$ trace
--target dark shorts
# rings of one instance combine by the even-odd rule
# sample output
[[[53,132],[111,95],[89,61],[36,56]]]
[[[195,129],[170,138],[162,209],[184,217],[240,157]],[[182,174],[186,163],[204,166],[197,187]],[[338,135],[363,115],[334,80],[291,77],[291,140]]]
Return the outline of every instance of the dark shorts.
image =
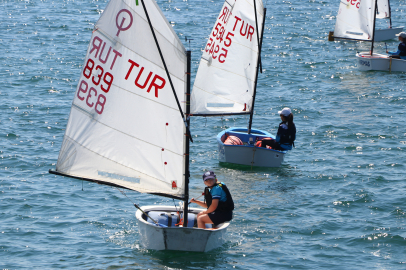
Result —
[[[263,140],[262,141],[261,147],[266,148],[266,146],[270,146],[272,149],[281,151],[285,150],[274,140],[265,139]]]
[[[223,223],[232,219],[232,211],[226,212],[220,212],[216,211],[218,212],[213,212],[208,214],[209,217],[215,226],[219,224]]]

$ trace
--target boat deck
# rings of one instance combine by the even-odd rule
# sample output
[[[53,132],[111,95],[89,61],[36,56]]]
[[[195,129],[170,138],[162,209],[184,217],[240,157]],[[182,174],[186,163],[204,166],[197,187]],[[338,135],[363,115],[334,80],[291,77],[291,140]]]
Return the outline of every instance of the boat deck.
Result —
[[[182,215],[183,214],[179,215],[179,212],[170,211],[166,210],[155,210],[151,211],[147,211],[146,214],[147,214],[161,225],[163,225],[166,227],[183,227],[180,223],[180,219]],[[191,210],[188,214],[188,228],[197,228],[197,217],[198,211]],[[149,223],[155,225],[155,222],[150,219],[147,215],[143,214],[142,213],[142,218]],[[212,224],[208,224],[207,223],[206,228],[217,228],[212,226]]]

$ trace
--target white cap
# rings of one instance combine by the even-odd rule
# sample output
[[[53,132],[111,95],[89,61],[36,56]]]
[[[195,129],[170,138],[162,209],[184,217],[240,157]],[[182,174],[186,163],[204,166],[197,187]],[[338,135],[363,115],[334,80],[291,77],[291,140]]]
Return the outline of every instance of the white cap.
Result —
[[[279,110],[278,113],[280,115],[286,116],[286,117],[290,115],[291,113],[291,109],[287,107],[283,108],[280,112]]]
[[[406,32],[401,32],[398,34],[395,35],[398,36],[399,36],[403,38],[406,38]]]

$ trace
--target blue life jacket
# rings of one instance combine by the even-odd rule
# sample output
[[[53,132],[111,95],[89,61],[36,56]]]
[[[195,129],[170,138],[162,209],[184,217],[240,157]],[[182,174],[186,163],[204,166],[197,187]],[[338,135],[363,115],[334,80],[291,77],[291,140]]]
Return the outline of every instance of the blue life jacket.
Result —
[[[399,56],[406,56],[406,44],[404,40],[403,42],[399,44],[398,48],[399,54]]]
[[[217,208],[215,211],[222,212],[234,211],[234,203],[231,194],[228,189],[226,185],[223,183],[216,183],[215,186],[217,185],[221,187],[224,192],[225,192],[227,199],[225,202],[219,201]],[[205,200],[207,205],[207,208],[209,208],[212,203],[212,197],[208,187],[206,187],[204,193]]]
[[[277,141],[281,146],[281,147],[285,148],[288,150],[292,148],[293,145],[294,147],[294,142],[296,138],[296,128],[293,122],[290,126],[287,122],[281,122],[279,125],[278,131],[277,134]],[[286,130],[283,126],[283,125],[287,125],[288,127]],[[287,147],[282,147],[284,146],[286,146]]]

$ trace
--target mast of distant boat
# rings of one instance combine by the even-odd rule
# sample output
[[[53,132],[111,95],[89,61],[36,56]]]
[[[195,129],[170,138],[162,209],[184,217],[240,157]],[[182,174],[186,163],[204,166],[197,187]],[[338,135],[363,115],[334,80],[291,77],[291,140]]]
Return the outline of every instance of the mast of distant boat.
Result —
[[[258,52],[258,57],[256,71],[254,86],[253,97],[251,110],[250,115],[248,130],[248,134],[250,134],[252,125],[254,109],[256,93],[258,75],[259,65],[262,73],[261,54],[262,47],[263,33],[265,25],[266,12],[266,8],[264,8],[264,12],[263,19],[261,35],[261,39],[259,39],[258,27],[257,16],[256,4],[256,0],[254,0],[255,18],[257,34]]]
[[[392,29],[391,13],[391,11],[390,0],[388,0],[388,5],[389,15],[390,29]]]
[[[374,17],[373,23],[374,21],[373,29],[373,33],[371,45],[371,57],[373,54],[374,41],[375,35],[375,29],[376,19],[377,3],[378,0],[375,0],[374,13],[373,11]]]

